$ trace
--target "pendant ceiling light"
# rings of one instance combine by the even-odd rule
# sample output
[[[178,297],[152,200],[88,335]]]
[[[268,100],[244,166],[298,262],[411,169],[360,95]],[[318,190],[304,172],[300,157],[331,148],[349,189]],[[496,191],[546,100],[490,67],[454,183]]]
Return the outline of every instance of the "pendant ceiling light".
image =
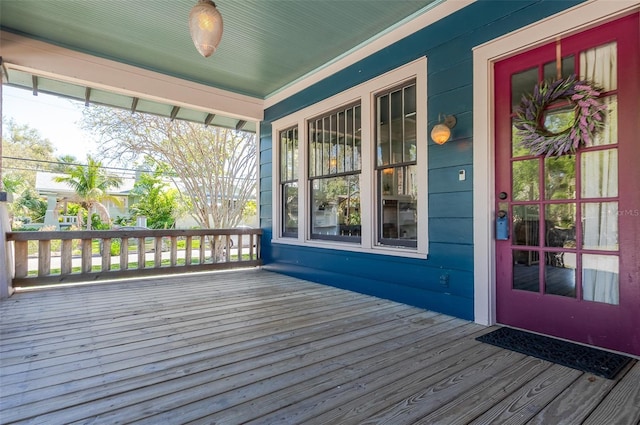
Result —
[[[211,56],[217,48],[222,36],[223,30],[223,22],[222,17],[214,2],[210,0],[198,0],[198,2],[192,9],[189,16],[189,26],[191,37],[197,50],[202,56],[207,57]]]

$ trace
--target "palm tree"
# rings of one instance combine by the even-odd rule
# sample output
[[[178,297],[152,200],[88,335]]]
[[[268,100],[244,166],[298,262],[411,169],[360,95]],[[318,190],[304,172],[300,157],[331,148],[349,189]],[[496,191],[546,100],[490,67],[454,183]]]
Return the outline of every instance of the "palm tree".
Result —
[[[91,219],[93,212],[97,212],[104,220],[109,221],[109,212],[101,201],[107,200],[111,201],[118,205],[122,204],[119,199],[107,193],[109,189],[118,188],[122,182],[121,178],[107,175],[102,168],[102,163],[88,156],[86,166],[82,165],[73,166],[67,172],[67,176],[54,178],[55,182],[65,182],[74,190],[88,211],[88,216],[86,229],[91,231]]]

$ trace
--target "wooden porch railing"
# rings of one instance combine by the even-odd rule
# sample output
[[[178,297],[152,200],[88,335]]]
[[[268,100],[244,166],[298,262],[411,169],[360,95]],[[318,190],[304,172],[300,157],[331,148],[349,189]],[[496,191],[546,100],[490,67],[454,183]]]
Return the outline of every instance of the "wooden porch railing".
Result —
[[[125,277],[259,266],[263,263],[260,258],[260,247],[261,229],[241,229],[146,230],[61,231],[10,232],[6,234],[7,245],[14,244],[14,276],[12,280],[13,287],[23,287],[47,284],[87,281]]]

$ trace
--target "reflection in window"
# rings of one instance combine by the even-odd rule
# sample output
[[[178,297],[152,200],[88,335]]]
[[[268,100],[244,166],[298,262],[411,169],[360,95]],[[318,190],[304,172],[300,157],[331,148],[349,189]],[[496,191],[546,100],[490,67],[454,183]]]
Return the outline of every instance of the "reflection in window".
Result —
[[[378,244],[392,246],[417,247],[417,184],[416,107],[416,82],[412,81],[404,85],[376,94],[376,166],[378,186],[377,200],[378,206]]]
[[[575,158],[569,154],[564,156],[551,158],[545,158],[544,164],[545,170],[544,176],[545,180],[545,199],[549,200],[570,199],[575,199],[576,193]]]
[[[575,56],[571,55],[562,58],[561,63],[561,78],[566,78],[575,73]],[[543,68],[544,76],[544,80],[556,80],[558,74],[557,65],[557,61],[554,61],[546,63]]]
[[[576,294],[576,254],[568,252],[546,252],[546,263],[544,271],[545,275],[545,294],[557,295],[575,298]]]
[[[512,285],[513,289],[535,292],[539,292],[540,285],[539,280],[539,253],[536,251],[529,251],[513,250],[513,281]]]
[[[282,235],[285,237],[297,237],[298,233],[298,138],[298,127],[292,127],[279,133],[280,143],[280,178],[282,202]]]
[[[543,125],[548,132],[556,134],[561,133],[572,127],[575,121],[576,114],[573,108],[569,109],[563,109],[548,110],[544,112]]]
[[[540,196],[539,183],[539,161],[536,159],[529,160],[515,161],[512,164],[512,191],[514,200],[519,201],[538,200]]]
[[[379,178],[382,188],[381,222],[382,226],[379,232],[381,234],[380,243],[388,245],[416,247],[417,243],[417,191],[416,166],[410,166],[392,167],[381,170]]]
[[[549,204],[545,206],[545,246],[551,247],[576,248],[576,203],[563,203],[561,204]]]
[[[521,72],[511,75],[511,89],[512,97],[511,99],[512,111],[516,110],[520,104],[523,96],[530,93],[532,89],[538,82],[538,67],[534,67]]]
[[[309,121],[309,177],[311,181],[311,239],[327,239],[359,242],[361,232],[360,205],[361,139],[360,104],[355,104],[344,107]]]
[[[361,233],[361,220],[359,175],[350,175],[319,179],[314,179],[312,183],[311,201],[312,209],[312,215],[311,228],[312,238],[319,239],[344,240],[359,241]]]
[[[514,205],[512,215],[513,223],[513,245],[539,246],[539,230],[540,210],[538,205]]]

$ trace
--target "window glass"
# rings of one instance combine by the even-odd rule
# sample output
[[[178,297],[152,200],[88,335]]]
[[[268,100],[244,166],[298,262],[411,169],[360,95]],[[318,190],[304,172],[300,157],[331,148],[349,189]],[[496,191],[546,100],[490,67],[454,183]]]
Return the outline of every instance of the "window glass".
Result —
[[[360,195],[359,174],[316,179],[312,180],[311,203],[312,214],[311,225],[311,234],[313,239],[322,239],[359,241],[361,233],[360,206]]]
[[[298,127],[293,127],[279,132],[280,156],[280,179],[282,202],[282,235],[286,237],[297,237],[298,233],[298,150]]]
[[[418,230],[417,225],[417,190],[416,167],[417,158],[416,145],[416,93],[415,80],[398,87],[381,93],[376,96],[376,150],[378,222],[378,245],[409,247],[417,247]]]
[[[311,185],[311,239],[344,240],[354,242],[360,241],[361,228],[360,213],[360,168],[361,164],[360,139],[360,104],[344,107],[309,121],[309,165]]]

